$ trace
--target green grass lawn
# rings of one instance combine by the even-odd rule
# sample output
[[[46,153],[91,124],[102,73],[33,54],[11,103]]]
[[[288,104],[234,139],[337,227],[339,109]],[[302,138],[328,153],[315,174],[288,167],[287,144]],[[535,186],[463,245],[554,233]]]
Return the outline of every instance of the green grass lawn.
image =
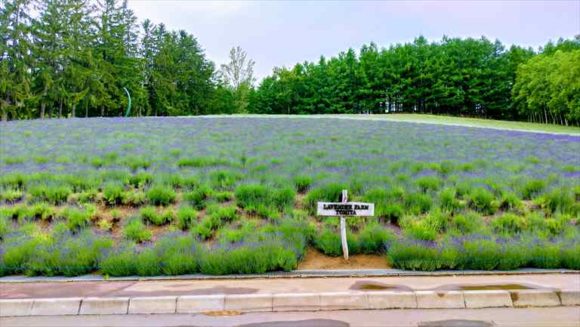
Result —
[[[532,131],[556,133],[576,134],[580,134],[580,127],[555,125],[551,124],[543,124],[515,121],[507,121],[487,119],[459,117],[424,114],[382,114],[366,116],[358,115],[344,115],[348,117],[368,117],[374,119],[383,119],[393,121],[398,121],[424,123],[456,125],[478,127]]]

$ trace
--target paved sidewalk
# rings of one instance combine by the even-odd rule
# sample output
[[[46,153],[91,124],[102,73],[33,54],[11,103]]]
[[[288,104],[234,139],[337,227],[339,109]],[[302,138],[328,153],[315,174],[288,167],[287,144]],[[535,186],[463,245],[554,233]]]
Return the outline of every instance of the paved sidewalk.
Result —
[[[391,291],[419,291],[426,290],[439,291],[493,289],[514,290],[526,288],[544,290],[558,290],[563,289],[580,291],[580,273],[569,274],[511,275],[452,276],[391,277],[358,278],[313,278],[220,280],[169,280],[62,282],[0,283],[0,299],[55,298],[80,297],[124,297],[201,295],[224,294],[311,293],[353,291],[376,291],[380,290]]]

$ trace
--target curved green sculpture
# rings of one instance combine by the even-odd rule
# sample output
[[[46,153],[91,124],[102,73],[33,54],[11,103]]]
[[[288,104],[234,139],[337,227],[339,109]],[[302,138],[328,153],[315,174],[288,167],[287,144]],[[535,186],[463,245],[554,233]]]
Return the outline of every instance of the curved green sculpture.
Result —
[[[125,117],[129,117],[131,109],[131,97],[129,92],[127,88],[124,87],[124,89],[128,97],[128,102],[126,111],[125,116]]]

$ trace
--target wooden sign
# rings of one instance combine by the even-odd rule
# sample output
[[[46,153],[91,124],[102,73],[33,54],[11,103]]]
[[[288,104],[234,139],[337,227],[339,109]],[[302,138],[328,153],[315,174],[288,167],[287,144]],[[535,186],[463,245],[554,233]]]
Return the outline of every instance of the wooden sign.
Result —
[[[320,216],[358,216],[369,217],[374,216],[374,204],[372,203],[350,202],[344,203],[322,202],[318,202],[317,215]]]
[[[317,216],[329,216],[340,217],[340,225],[342,249],[345,260],[349,259],[346,229],[346,221],[345,217],[350,216],[362,216],[367,217],[374,216],[374,204],[372,203],[348,202],[348,195],[347,190],[343,190],[341,196],[341,202],[336,203],[334,202],[318,202],[317,209]]]

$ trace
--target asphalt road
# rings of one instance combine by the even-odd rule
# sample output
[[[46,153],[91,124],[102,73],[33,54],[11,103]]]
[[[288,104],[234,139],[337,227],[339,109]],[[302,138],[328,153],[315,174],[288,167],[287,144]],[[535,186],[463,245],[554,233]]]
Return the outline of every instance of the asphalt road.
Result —
[[[223,313],[231,315],[209,316],[201,314],[141,315],[107,316],[76,316],[1,318],[0,326],[4,327],[47,326],[56,326],[60,327],[77,326],[89,327],[94,326],[121,326],[126,327],[137,326],[141,327],[154,326],[217,326],[262,327],[328,327],[365,326],[370,327],[381,326],[388,327],[392,326],[449,327],[474,327],[503,326],[524,327],[528,326],[539,327],[580,327],[580,307],[557,307],[553,308],[533,308],[517,309],[509,308],[487,309],[405,310],[338,311],[326,312],[317,312],[257,313],[238,314],[234,313]]]

